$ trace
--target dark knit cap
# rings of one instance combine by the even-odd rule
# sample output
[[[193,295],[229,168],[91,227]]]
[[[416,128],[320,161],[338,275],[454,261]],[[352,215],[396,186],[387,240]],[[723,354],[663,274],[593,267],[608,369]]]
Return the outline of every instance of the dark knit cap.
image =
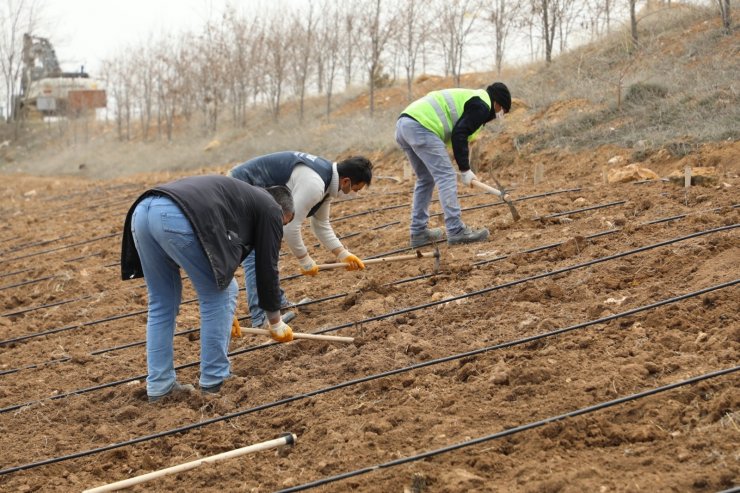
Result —
[[[487,91],[492,100],[499,103],[503,108],[506,114],[510,111],[511,105],[511,96],[509,90],[506,85],[500,82],[496,82],[486,88]]]

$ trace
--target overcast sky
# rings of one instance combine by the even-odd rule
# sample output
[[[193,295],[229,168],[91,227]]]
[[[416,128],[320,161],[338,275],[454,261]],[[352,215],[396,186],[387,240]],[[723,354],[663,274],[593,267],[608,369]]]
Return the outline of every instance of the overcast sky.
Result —
[[[37,31],[35,35],[49,38],[55,50],[64,71],[75,71],[82,65],[94,77],[99,70],[103,59],[112,57],[128,46],[137,46],[144,42],[152,35],[193,30],[203,25],[210,19],[222,12],[227,4],[255,7],[258,2],[251,0],[56,0],[46,0],[44,10],[49,25],[47,29]]]

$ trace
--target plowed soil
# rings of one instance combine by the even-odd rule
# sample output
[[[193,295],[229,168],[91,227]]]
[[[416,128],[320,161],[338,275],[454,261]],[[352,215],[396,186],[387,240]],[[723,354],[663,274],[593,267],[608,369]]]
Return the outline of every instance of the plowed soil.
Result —
[[[717,491],[740,484],[740,375],[732,372],[618,403],[612,401],[721,370],[734,369],[740,362],[740,298],[736,282],[740,276],[737,142],[696,151],[717,166],[718,180],[689,188],[664,180],[603,184],[601,163],[626,151],[603,149],[582,154],[548,153],[538,157],[545,166],[545,181],[533,184],[533,161],[478,171],[479,178],[493,185],[493,175],[512,189],[522,221],[516,222],[497,197],[460,187],[464,221],[492,230],[487,242],[440,247],[439,272],[430,258],[369,266],[362,273],[328,270],[313,278],[297,277],[298,263],[288,254],[281,258],[282,283],[291,301],[311,298],[291,324],[294,330],[355,337],[354,344],[301,341],[273,345],[268,338],[250,335],[231,340],[233,376],[218,395],[189,394],[150,404],[146,400],[144,335],[147,298],[143,280],[119,280],[120,235],[126,211],[142,190],[184,174],[156,173],[108,181],[11,175],[0,189],[0,408],[0,491],[80,491],[295,432],[297,445],[227,460],[136,486],[131,491],[274,491],[501,433],[485,441],[322,485],[314,491],[431,492],[488,491],[601,492],[654,491]],[[333,225],[347,247],[361,257],[407,254],[412,179],[403,179],[403,156],[397,151],[377,156],[374,184],[356,199],[336,203],[332,209]],[[179,381],[197,385],[199,350],[198,311],[191,285],[186,281],[175,343]],[[663,177],[687,163],[665,157],[644,164]],[[323,263],[334,260],[306,228],[304,236],[314,258]],[[238,314],[248,323],[245,294],[240,291]],[[432,203],[433,226],[442,224],[438,203]],[[492,146],[483,152],[489,157],[502,150]]]

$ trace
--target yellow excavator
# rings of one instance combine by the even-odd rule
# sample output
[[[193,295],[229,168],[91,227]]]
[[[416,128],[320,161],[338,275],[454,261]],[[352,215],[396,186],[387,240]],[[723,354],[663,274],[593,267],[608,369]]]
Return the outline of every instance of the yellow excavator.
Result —
[[[23,52],[23,71],[21,83],[21,94],[15,98],[14,111],[14,118],[36,118],[44,116],[57,116],[74,117],[95,114],[94,109],[107,107],[106,93],[100,81],[90,78],[82,66],[79,72],[62,72],[54,50],[48,39],[25,33],[24,37]]]

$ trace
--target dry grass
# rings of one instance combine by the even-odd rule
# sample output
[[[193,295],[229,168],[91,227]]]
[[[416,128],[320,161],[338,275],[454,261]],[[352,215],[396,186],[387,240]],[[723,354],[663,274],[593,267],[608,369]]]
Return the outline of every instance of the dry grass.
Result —
[[[568,117],[554,123],[543,119],[534,131],[518,137],[521,144],[529,143],[533,152],[551,147],[584,148],[606,144],[647,149],[664,147],[684,149],[702,142],[740,138],[740,114],[737,81],[740,77],[737,33],[729,37],[721,35],[719,21],[713,11],[695,7],[683,7],[644,18],[640,25],[641,49],[631,54],[625,41],[625,33],[618,33],[600,43],[588,46],[559,58],[551,65],[517,80],[517,87],[535,109],[549,106],[559,99],[587,98],[594,106],[587,112],[573,113]]]

